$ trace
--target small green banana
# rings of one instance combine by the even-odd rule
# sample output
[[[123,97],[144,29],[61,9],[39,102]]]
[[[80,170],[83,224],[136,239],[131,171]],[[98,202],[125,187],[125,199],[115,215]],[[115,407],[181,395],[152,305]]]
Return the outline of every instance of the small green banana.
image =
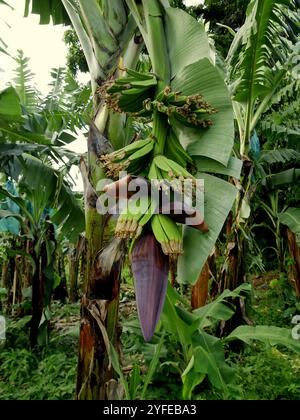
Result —
[[[128,159],[131,161],[133,161],[139,159],[140,159],[145,156],[152,152],[152,151],[154,147],[154,143],[153,141],[149,143],[135,152],[136,153],[131,154]]]

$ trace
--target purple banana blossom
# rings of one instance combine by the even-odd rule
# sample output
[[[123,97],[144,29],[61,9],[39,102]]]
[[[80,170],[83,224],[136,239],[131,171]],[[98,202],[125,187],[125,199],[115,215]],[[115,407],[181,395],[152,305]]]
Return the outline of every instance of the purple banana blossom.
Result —
[[[135,288],[138,314],[142,331],[145,341],[150,341],[154,333],[157,324],[160,318],[164,303],[166,294],[168,280],[169,264],[169,260],[163,253],[159,244],[152,233],[148,233],[137,240],[132,255],[132,269],[135,280]]]

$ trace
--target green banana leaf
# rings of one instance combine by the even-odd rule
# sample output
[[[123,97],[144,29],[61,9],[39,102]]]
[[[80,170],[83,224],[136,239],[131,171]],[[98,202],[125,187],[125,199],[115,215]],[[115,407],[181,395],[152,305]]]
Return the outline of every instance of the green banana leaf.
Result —
[[[295,185],[300,181],[298,181],[300,177],[300,169],[292,168],[287,170],[286,170],[276,174],[272,174],[269,178],[270,181],[273,187],[279,186],[287,184],[291,184]]]
[[[209,303],[202,307],[193,311],[193,316],[200,318],[199,328],[202,329],[212,326],[212,321],[222,321],[231,319],[231,318],[235,312],[235,308],[234,305],[230,305],[228,301],[231,298],[235,298],[239,297],[243,294],[248,294],[251,290],[251,284],[243,284],[237,288],[233,292],[227,289],[211,303]]]
[[[191,227],[185,227],[184,236],[184,254],[178,258],[178,277],[180,282],[195,284],[206,261],[213,249],[223,226],[236,197],[237,193],[237,189],[232,185],[220,179],[207,174],[199,173],[196,177],[205,181],[205,191],[204,195],[205,205],[205,209],[204,218],[210,229],[208,233],[204,234]]]
[[[13,87],[8,87],[0,92],[0,120],[11,121],[15,122],[16,121],[20,121],[22,118],[22,111],[19,97],[16,91]],[[1,125],[0,130],[1,132]],[[2,126],[2,121],[1,124]]]
[[[277,163],[284,163],[282,164],[293,162],[300,162],[300,153],[293,149],[280,149],[276,150],[271,150],[263,151],[259,159],[259,163],[265,163],[269,165]]]
[[[183,385],[182,394],[182,398],[185,400],[191,400],[192,398],[192,394],[195,387],[202,383],[206,376],[206,375],[202,373],[196,372],[194,368],[195,360],[195,356],[193,355],[187,367],[183,373],[182,373],[181,377]]]
[[[206,34],[204,23],[199,22],[187,13],[182,10],[175,8],[166,8],[165,21],[167,43],[169,54],[169,59],[171,66],[171,77],[174,77],[187,66],[204,58],[212,58],[214,61],[214,54],[210,47],[207,32]]]
[[[203,157],[195,157],[194,160],[195,163],[199,172],[212,173],[225,175],[239,179],[243,165],[241,160],[234,157],[230,157],[227,167],[211,159]]]
[[[70,24],[70,20],[68,15],[61,0],[26,0],[25,7],[25,17],[27,17],[30,11],[31,6],[31,13],[40,15],[40,24],[49,24],[51,19],[54,25],[65,24]]]
[[[194,340],[194,345],[199,344],[193,350],[195,358],[195,363],[194,368],[196,372],[207,374],[209,380],[213,386],[222,391],[224,396],[228,395],[228,386],[233,380],[235,369],[226,364],[225,359],[224,348],[221,340],[206,333],[200,330]]]
[[[23,141],[24,142],[31,143],[35,143],[47,146],[53,145],[50,139],[43,135],[34,133],[31,133],[22,129],[5,124],[4,125],[2,121],[0,121],[0,134],[1,132],[7,137],[8,137],[11,142]]]
[[[284,212],[279,214],[279,219],[281,223],[285,225],[296,235],[298,246],[300,246],[300,209],[298,208],[289,208]]]
[[[45,208],[50,207],[57,209],[51,218],[53,222],[57,225],[63,236],[67,237],[71,242],[76,243],[78,239],[78,235],[84,231],[85,225],[85,218],[81,206],[77,201],[69,186],[62,181],[58,173],[46,165],[38,159],[29,155],[23,155],[25,164],[23,173],[24,175],[23,182],[28,185],[31,198],[40,218]]]
[[[25,200],[21,197],[16,196],[12,194],[8,191],[2,187],[0,185],[0,199],[7,198],[12,202],[16,204],[18,207],[23,213],[31,224],[34,225],[35,223],[33,217],[31,213],[28,209],[26,200]]]
[[[172,84],[173,91],[181,91],[183,95],[192,95],[199,94],[203,96],[204,100],[217,109],[217,113],[208,117],[213,121],[213,126],[207,129],[196,129],[187,127],[176,121],[172,120],[172,126],[183,146],[187,149],[191,156],[203,156],[215,160],[225,166],[227,166],[232,150],[234,139],[234,122],[232,105],[227,88],[221,75],[207,57],[186,67],[178,73]]]
[[[233,69],[235,84],[235,100],[241,103],[253,105],[258,97],[262,97],[272,91],[274,86],[274,81],[279,72],[278,69],[278,63],[283,63],[288,59],[289,51],[289,46],[287,39],[291,41],[295,41],[299,29],[297,13],[297,0],[281,1],[283,0],[262,0],[264,1],[251,0],[247,10],[247,16],[245,24],[238,32],[233,42],[227,58],[229,66]]]
[[[0,186],[0,197],[8,198],[17,204],[32,226],[35,227],[39,224],[44,212],[48,208],[55,208],[57,209],[51,217],[52,222],[56,224],[61,234],[73,243],[77,242],[79,234],[83,232],[85,227],[85,220],[84,213],[80,204],[71,190],[68,185],[64,183],[58,173],[50,167],[46,165],[38,159],[32,156],[23,154],[23,174],[21,182],[22,186],[26,192],[27,199],[31,201],[32,213],[28,209],[27,201],[20,197],[14,196]]]
[[[8,232],[14,235],[18,235],[20,231],[20,224],[18,220],[16,218],[12,217],[6,217],[1,219],[0,220],[0,232]],[[1,218],[1,214],[0,216]]]
[[[291,329],[271,326],[240,326],[233,331],[225,340],[227,342],[234,340],[240,340],[248,344],[250,344],[253,340],[257,340],[271,346],[278,345],[284,346],[298,354],[300,354],[300,341],[293,339]]]

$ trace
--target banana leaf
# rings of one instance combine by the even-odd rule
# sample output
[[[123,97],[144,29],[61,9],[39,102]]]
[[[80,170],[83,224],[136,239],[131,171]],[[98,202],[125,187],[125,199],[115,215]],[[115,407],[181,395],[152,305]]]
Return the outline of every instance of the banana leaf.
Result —
[[[300,209],[298,208],[289,208],[284,212],[279,214],[279,219],[281,223],[289,227],[289,228],[296,236],[298,246],[300,246]]]
[[[234,122],[232,105],[227,88],[221,75],[207,57],[186,67],[178,73],[172,84],[172,88],[176,91],[181,91],[183,95],[194,95],[199,94],[203,96],[203,99],[219,111],[208,118],[214,123],[209,129],[199,129],[189,128],[176,121],[172,120],[172,126],[180,141],[184,148],[189,152],[191,156],[203,156],[215,160],[226,167],[232,152],[234,137]]]
[[[185,67],[204,58],[208,58],[214,61],[214,54],[211,48],[210,48],[208,36],[203,22],[199,22],[187,13],[182,10],[175,8],[166,8],[165,20],[166,34],[169,55],[169,59],[171,66],[171,78],[175,77]]]
[[[196,177],[205,181],[204,188],[205,188],[204,199],[204,218],[209,228],[209,232],[204,234],[190,227],[185,227],[184,232],[184,254],[178,258],[178,278],[180,282],[195,284],[206,261],[213,249],[223,226],[236,197],[237,193],[237,189],[232,185],[225,181],[207,174],[199,173]]]

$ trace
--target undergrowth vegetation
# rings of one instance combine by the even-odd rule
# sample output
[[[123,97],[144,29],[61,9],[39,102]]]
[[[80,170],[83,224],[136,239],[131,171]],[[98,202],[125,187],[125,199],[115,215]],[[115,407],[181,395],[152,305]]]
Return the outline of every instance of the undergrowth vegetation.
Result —
[[[55,302],[52,307],[53,315],[51,322],[51,340],[46,348],[31,352],[29,348],[26,320],[9,321],[6,344],[1,346],[0,359],[0,400],[74,400],[79,328],[79,304],[62,305]],[[227,345],[226,361],[230,367],[234,368],[234,385],[230,389],[228,399],[267,400],[275,400],[279,399],[300,400],[300,357],[280,346],[272,347],[256,342],[249,345]],[[135,305],[132,299],[133,293],[128,270],[125,270],[126,284],[122,289],[121,312],[123,327],[122,335],[124,375],[129,380],[134,370],[140,372],[141,379],[135,383],[135,398],[140,400],[149,368],[156,352],[157,339],[150,343],[144,343],[138,322]],[[296,302],[285,278],[279,276],[275,271],[255,281],[260,283],[253,288],[250,315],[252,320],[260,324],[291,328],[291,319],[294,314],[300,313],[299,306]],[[182,358],[180,346],[169,333],[165,338],[158,359],[146,388],[145,398],[159,400],[180,400],[182,396],[182,386],[179,368]],[[223,394],[213,387],[209,381],[206,379],[194,389],[193,399],[204,400],[224,399]],[[289,300],[285,299],[288,293]]]

